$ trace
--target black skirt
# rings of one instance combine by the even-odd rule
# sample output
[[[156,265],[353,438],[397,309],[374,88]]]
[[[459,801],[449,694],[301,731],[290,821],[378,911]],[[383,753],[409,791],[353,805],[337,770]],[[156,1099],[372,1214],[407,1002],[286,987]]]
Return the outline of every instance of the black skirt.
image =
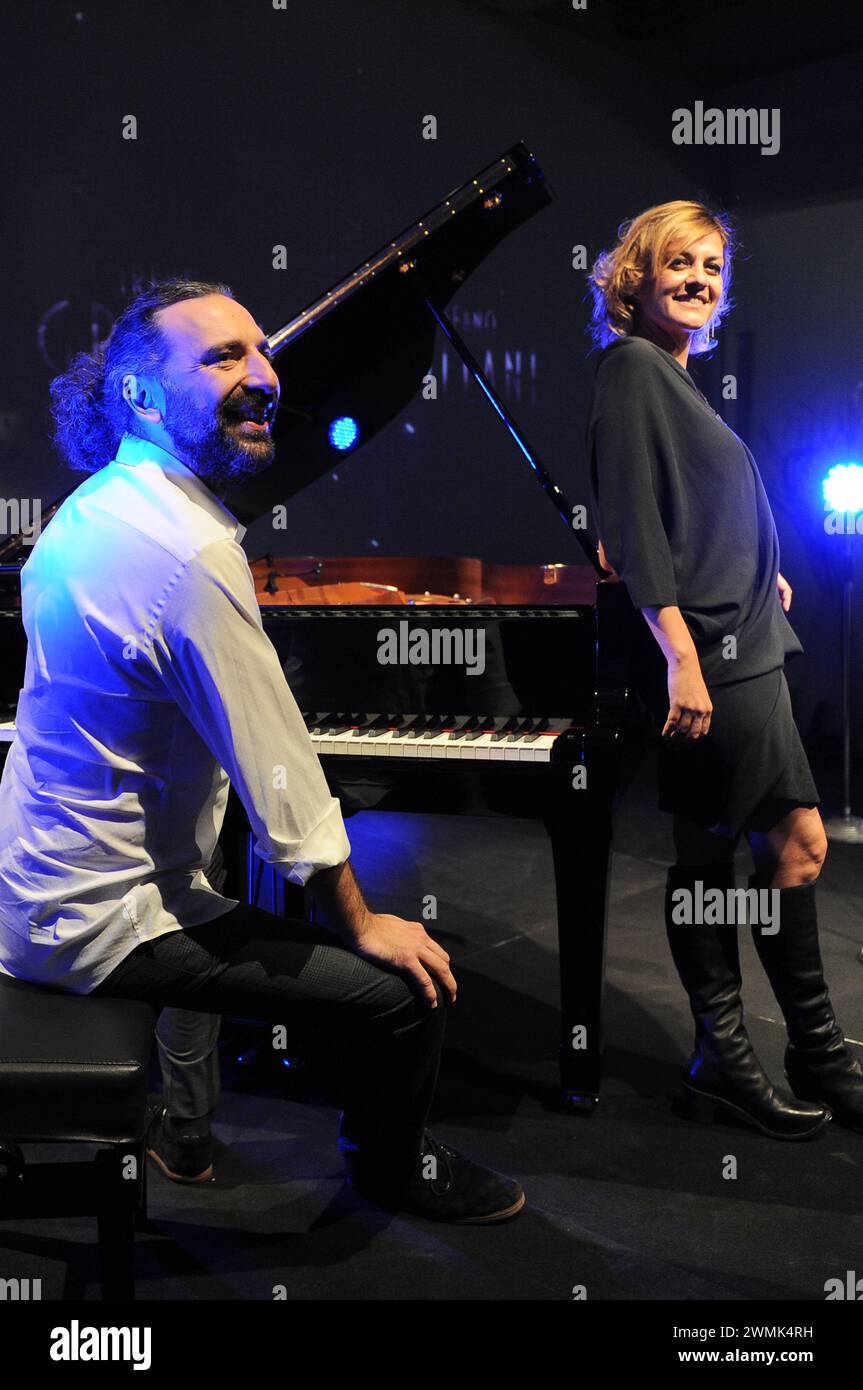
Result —
[[[815,807],[821,800],[794,720],[784,671],[780,668],[751,679],[709,688],[714,711],[708,736],[695,742],[678,737],[661,741],[659,785],[659,808],[707,827],[736,834],[748,831],[768,831],[795,806]]]

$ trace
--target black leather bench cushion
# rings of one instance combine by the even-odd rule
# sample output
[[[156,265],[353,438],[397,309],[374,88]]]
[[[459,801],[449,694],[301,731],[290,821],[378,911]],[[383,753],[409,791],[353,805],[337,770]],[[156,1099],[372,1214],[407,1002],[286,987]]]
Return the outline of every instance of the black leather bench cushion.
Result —
[[[105,999],[63,993],[0,975],[0,1136],[21,1141],[64,1141],[125,1142],[140,1139],[144,1130],[149,1062],[158,1010],[141,1001]]]

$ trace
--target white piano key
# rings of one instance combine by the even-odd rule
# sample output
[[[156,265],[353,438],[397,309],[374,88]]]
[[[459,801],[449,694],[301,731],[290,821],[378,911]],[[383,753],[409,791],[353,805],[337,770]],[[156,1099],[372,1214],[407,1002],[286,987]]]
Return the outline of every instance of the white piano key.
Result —
[[[431,757],[433,759],[445,759],[447,746],[450,738],[449,733],[442,733],[431,739],[423,740],[425,747],[425,751],[421,756]]]
[[[402,758],[404,755],[404,740],[395,730],[388,730],[386,737],[387,741],[386,746],[386,756]]]
[[[476,739],[466,740],[461,751],[461,756],[465,759],[470,760],[485,761],[489,760],[489,753],[491,745],[491,734],[482,734]]]
[[[410,738],[389,729],[374,736],[353,729],[336,734],[312,735],[312,742],[320,755],[415,758],[420,761],[442,759],[484,761],[550,762],[556,735],[548,734],[494,740],[488,732],[472,739],[465,734],[441,733],[430,738],[420,737]],[[11,728],[14,737],[14,725],[0,725],[0,741],[5,735],[5,730]]]
[[[368,757],[383,757],[387,756],[388,739],[386,734],[382,735],[378,734],[374,736],[367,734],[362,734],[360,738],[362,749],[362,755]]]
[[[329,746],[327,751],[335,755],[346,755],[350,752],[350,747],[353,737],[353,730],[348,730],[335,734],[327,735],[326,740]]]
[[[387,757],[392,756],[395,752],[394,744],[398,743],[393,730],[387,729],[386,731],[368,739],[368,745],[367,754],[371,756]],[[401,751],[399,748],[399,756]]]
[[[543,734],[538,737],[532,745],[534,749],[534,761],[539,762],[549,762],[556,739],[556,735]]]

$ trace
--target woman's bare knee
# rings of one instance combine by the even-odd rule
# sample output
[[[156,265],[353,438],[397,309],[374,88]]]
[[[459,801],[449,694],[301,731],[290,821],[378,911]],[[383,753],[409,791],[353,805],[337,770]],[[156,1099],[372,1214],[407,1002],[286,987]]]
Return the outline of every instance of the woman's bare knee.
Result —
[[[792,812],[766,835],[758,839],[758,847],[753,845],[761,872],[766,872],[772,881],[771,886],[778,888],[800,886],[815,882],[819,876],[826,857],[828,845],[821,818],[817,810],[801,808]]]

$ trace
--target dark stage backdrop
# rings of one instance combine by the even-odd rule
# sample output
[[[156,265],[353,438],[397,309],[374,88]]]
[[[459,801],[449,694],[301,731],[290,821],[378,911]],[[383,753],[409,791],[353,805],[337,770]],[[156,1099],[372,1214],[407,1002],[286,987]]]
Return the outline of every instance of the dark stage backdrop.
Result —
[[[702,89],[694,62],[654,68],[580,32],[578,13],[558,5],[554,19],[449,0],[325,0],[276,8],[270,0],[37,3],[3,8],[3,334],[6,350],[0,381],[0,482],[3,497],[54,498],[73,478],[49,452],[47,384],[74,351],[102,335],[141,277],[181,272],[227,280],[268,331],[285,321],[486,162],[522,138],[537,155],[557,195],[556,202],[508,238],[470,278],[453,303],[453,316],[543,458],[576,502],[586,498],[582,437],[592,374],[583,270],[573,268],[573,247],[585,247],[588,260],[613,237],[618,222],[656,201],[693,195],[731,208],[751,258],[740,266],[737,310],[726,332],[722,360],[694,367],[702,385],[753,446],[777,506],[782,536],[796,573],[798,621],[808,647],[803,701],[810,730],[835,735],[838,720],[837,597],[815,499],[797,496],[803,466],[787,459],[798,437],[788,403],[799,396],[821,413],[837,413],[849,403],[862,372],[856,340],[862,202],[825,179],[822,197],[812,187],[817,72],[750,81],[745,100],[763,108],[783,103],[783,146],[772,158],[753,148],[680,147],[671,142],[672,110],[701,98],[726,106],[741,96]],[[501,426],[449,357],[446,374],[439,342],[434,366],[441,384],[437,401],[415,400],[386,431],[291,503],[287,531],[258,523],[248,532],[247,552],[464,554],[509,561],[578,561],[581,554]],[[721,370],[741,370],[740,398],[724,407],[718,394]],[[273,247],[287,246],[287,268],[273,269]],[[437,139],[423,139],[424,117],[437,121]],[[129,115],[137,121],[137,139],[122,138]],[[819,109],[823,144],[827,89],[822,87]],[[849,139],[847,110],[835,118]]]

